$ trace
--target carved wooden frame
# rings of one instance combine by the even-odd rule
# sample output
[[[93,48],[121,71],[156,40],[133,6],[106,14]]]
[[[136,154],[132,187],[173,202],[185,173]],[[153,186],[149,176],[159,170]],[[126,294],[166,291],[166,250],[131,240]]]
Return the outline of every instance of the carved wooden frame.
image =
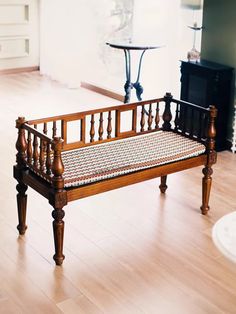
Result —
[[[212,179],[212,166],[216,161],[216,153],[214,149],[215,141],[215,120],[217,112],[216,107],[204,108],[186,102],[173,99],[172,94],[168,93],[162,98],[129,104],[93,110],[78,113],[28,121],[21,117],[16,120],[16,126],[18,130],[16,164],[14,168],[14,176],[17,181],[17,199],[19,223],[17,227],[21,235],[25,233],[26,227],[26,206],[27,198],[26,191],[29,186],[48,199],[53,208],[52,212],[55,249],[54,259],[57,265],[61,265],[64,259],[63,251],[64,217],[65,213],[63,207],[71,201],[157,177],[161,177],[160,189],[163,194],[167,188],[166,179],[168,174],[198,166],[204,165],[202,187],[202,203],[201,210],[203,215],[209,211],[209,198]],[[63,175],[64,169],[61,155],[62,151],[108,142],[152,132],[157,132],[163,130],[176,133],[202,143],[206,146],[206,152],[202,155],[139,171],[77,187],[65,187]],[[67,143],[67,121],[81,120],[81,126],[80,141],[72,143]],[[121,132],[120,127],[121,112],[132,110],[132,130],[127,132]],[[187,131],[186,124],[187,110],[198,113],[199,123],[197,132],[191,127]],[[86,141],[86,119],[89,115],[90,119],[89,141]],[[99,117],[97,134],[99,139],[94,138],[95,133],[94,120],[95,114]],[[115,113],[115,131],[112,137],[112,126],[111,112]],[[61,136],[56,135],[58,121],[61,125]],[[52,123],[52,136],[48,136],[48,123]],[[107,116],[107,127],[105,131],[103,125],[105,112]],[[163,115],[160,115],[160,104],[164,105]],[[43,132],[39,131],[37,126],[43,124]],[[175,105],[175,112],[171,111],[171,105]],[[139,122],[140,131],[136,128]],[[104,132],[108,133],[104,140]],[[153,103],[156,107],[154,112]],[[53,162],[50,161],[53,155]],[[27,139],[25,133],[28,133]]]

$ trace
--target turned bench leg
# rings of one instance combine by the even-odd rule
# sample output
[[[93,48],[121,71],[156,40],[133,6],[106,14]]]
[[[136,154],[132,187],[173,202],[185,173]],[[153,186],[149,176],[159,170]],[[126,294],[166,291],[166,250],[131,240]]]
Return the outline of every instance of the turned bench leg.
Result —
[[[209,202],[210,192],[211,188],[212,180],[211,176],[213,172],[212,168],[208,166],[206,166],[202,171],[204,175],[204,176],[202,180],[202,203],[201,210],[203,215],[207,214],[210,208],[209,206]]]
[[[64,223],[63,219],[65,215],[65,213],[63,209],[61,208],[54,208],[54,210],[52,212],[52,217],[54,218],[53,225],[54,240],[55,250],[55,254],[53,257],[57,266],[62,264],[65,257],[63,254],[63,249],[64,229]]]
[[[27,200],[27,196],[25,193],[28,187],[24,184],[19,182],[16,187],[17,191],[18,191],[17,198],[18,217],[19,224],[18,224],[17,228],[19,232],[20,235],[24,235],[27,228],[26,221],[26,216]]]
[[[161,193],[165,193],[166,190],[168,186],[166,185],[167,175],[163,176],[161,176],[161,184],[159,186]]]

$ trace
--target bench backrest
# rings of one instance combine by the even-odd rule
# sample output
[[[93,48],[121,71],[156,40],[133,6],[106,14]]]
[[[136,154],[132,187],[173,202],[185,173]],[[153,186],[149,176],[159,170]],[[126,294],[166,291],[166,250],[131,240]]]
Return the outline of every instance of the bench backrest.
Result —
[[[175,132],[192,139],[204,143],[207,147],[207,140],[212,137],[211,127],[214,123],[214,114],[210,108],[205,108],[186,102],[175,99],[168,93],[162,98],[127,104],[82,112],[28,121],[23,118],[19,118],[17,124],[19,131],[18,141],[25,150],[19,156],[25,163],[51,182],[52,174],[58,170],[54,170],[61,167],[63,173],[60,154],[64,150],[69,150],[134,136],[146,133],[162,130]]]

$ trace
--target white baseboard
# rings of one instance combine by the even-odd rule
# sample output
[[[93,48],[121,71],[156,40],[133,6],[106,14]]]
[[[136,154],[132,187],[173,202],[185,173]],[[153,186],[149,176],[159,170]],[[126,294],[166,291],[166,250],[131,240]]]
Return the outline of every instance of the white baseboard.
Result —
[[[92,91],[103,95],[117,100],[123,102],[124,102],[124,96],[112,90],[108,89],[107,88],[98,86],[94,84],[82,81],[81,83],[81,87],[85,88]]]
[[[21,73],[26,72],[30,72],[37,71],[39,70],[39,66],[31,66],[33,67],[28,67],[18,68],[8,69],[0,70],[0,75],[13,74]]]

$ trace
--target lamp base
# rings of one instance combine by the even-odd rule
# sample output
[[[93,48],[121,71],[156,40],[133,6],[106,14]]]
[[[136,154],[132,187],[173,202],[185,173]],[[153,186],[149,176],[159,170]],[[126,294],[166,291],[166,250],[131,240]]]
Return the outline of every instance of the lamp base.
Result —
[[[187,57],[188,61],[197,62],[201,61],[200,60],[200,52],[195,49],[197,48],[193,47],[187,54]]]

